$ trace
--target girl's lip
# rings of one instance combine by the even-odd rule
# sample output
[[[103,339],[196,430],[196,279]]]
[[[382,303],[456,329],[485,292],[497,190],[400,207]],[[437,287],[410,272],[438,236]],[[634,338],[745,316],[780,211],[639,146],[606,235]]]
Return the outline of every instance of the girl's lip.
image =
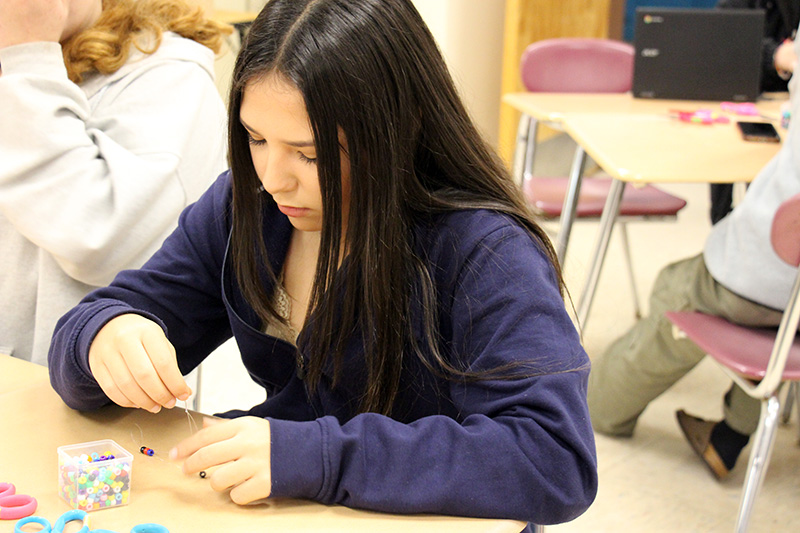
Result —
[[[306,208],[293,207],[291,206],[278,205],[278,209],[287,216],[292,217],[301,217],[306,215],[310,210]]]

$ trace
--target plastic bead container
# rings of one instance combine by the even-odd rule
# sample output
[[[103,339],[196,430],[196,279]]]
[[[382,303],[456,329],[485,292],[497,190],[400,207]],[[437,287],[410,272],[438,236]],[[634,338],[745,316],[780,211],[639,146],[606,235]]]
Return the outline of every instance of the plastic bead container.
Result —
[[[129,503],[133,455],[111,440],[101,440],[92,442],[57,447],[59,468],[58,477],[59,493],[71,508],[90,511],[121,506]]]

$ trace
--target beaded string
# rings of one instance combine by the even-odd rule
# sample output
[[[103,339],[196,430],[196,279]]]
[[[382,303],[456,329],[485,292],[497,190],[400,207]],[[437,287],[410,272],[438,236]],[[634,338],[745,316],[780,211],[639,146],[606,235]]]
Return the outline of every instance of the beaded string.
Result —
[[[137,440],[134,436],[133,431],[130,432],[131,439],[134,443],[135,447],[139,449],[140,453],[149,457],[156,459],[165,463],[180,470],[181,470],[180,466],[174,463],[168,461],[156,454],[154,450],[146,446],[139,444],[144,441],[143,431],[141,427],[138,423],[133,423],[139,430],[141,438],[141,441],[137,441]]]
[[[143,445],[140,446],[140,442],[144,441],[143,429],[136,423],[133,424],[139,429],[141,440],[137,442],[132,430],[130,433],[131,439],[142,454],[149,457],[153,457],[176,468],[181,469],[177,464],[167,461],[156,454],[153,449]],[[190,434],[196,433],[199,429],[196,423],[189,412],[187,404],[184,407],[188,422]],[[201,478],[206,478],[206,472],[202,470],[199,474]]]

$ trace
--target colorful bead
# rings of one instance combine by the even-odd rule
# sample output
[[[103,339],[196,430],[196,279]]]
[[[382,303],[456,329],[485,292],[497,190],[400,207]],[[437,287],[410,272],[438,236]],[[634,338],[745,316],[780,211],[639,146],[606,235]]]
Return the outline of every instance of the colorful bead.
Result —
[[[152,449],[145,446],[142,446],[140,449],[140,453],[150,456],[153,456],[155,452]]]

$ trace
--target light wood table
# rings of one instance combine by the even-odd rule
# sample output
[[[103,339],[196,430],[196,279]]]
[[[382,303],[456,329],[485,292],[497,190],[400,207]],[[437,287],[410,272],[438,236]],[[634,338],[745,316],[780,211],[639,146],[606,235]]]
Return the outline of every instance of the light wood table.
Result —
[[[691,110],[706,109],[719,110],[720,102],[710,101],[664,100],[635,98],[629,93],[592,94],[572,93],[539,93],[526,92],[505,94],[502,100],[520,111],[523,117],[518,133],[517,150],[514,160],[514,177],[522,185],[525,161],[533,157],[533,153],[524,151],[528,138],[536,135],[538,122],[545,122],[559,129],[565,129],[565,124],[572,115],[611,115],[629,118],[635,122],[641,118],[655,121],[668,120],[669,110]],[[574,156],[569,175],[569,185],[564,200],[555,246],[558,258],[563,264],[574,219],[586,160],[586,151],[580,142]],[[770,100],[759,103],[759,110],[769,118],[779,119],[781,103],[786,99],[786,94],[777,94]],[[659,143],[645,145],[639,153],[646,158],[658,153],[668,158],[673,155]],[[631,140],[637,140],[635,126],[620,147],[625,150]],[[619,133],[624,137],[627,131],[615,129],[612,133]],[[761,118],[743,117],[742,120],[762,120]],[[597,119],[601,124],[607,117]]]
[[[393,532],[514,533],[522,530],[526,524],[517,521],[478,519],[424,515],[403,516],[355,510],[341,506],[328,506],[309,501],[282,499],[254,505],[240,506],[232,502],[227,493],[217,493],[211,488],[207,479],[184,475],[177,464],[165,459],[169,449],[191,433],[186,411],[180,409],[164,410],[159,414],[111,406],[89,413],[79,413],[68,408],[50,387],[45,368],[5,357],[0,359],[0,374],[4,388],[18,376],[25,380],[25,384],[0,394],[0,481],[15,483],[18,493],[32,495],[40,502],[36,514],[53,522],[70,507],[58,496],[56,447],[110,438],[133,454],[130,501],[128,505],[90,512],[91,527],[126,533],[135,525],[143,523],[160,523],[173,533],[258,531],[281,532]],[[13,533],[15,520],[0,520],[0,533]],[[138,452],[142,445],[157,451],[151,458]],[[191,413],[194,422],[201,426],[203,415]]]
[[[735,125],[736,120],[777,122],[787,94],[777,94],[756,104],[762,117],[740,116],[721,112],[720,102],[703,101],[643,99],[634,97],[629,93],[598,94],[560,93],[511,93],[502,99],[532,119],[553,123],[569,134],[578,145],[570,173],[568,190],[564,200],[556,244],[559,259],[563,262],[575,214],[587,154],[614,179],[600,222],[599,234],[589,272],[578,307],[578,322],[585,327],[612,229],[617,217],[625,182],[644,184],[651,183],[688,182],[725,183],[751,181],[781,147],[776,143],[743,142]],[[729,124],[702,125],[684,122],[670,116],[671,110],[696,111],[703,109],[719,112],[729,118]],[[520,178],[519,163],[515,160],[515,172]],[[526,133],[521,127],[520,136],[523,141]],[[533,128],[527,135],[536,134]]]
[[[613,227],[618,215],[625,183],[726,183],[751,181],[780,150],[780,143],[744,142],[735,124],[736,120],[761,120],[753,117],[731,117],[728,124],[703,125],[684,122],[669,117],[664,113],[569,113],[563,123],[565,131],[614,179],[601,216],[598,235],[577,313],[579,323],[585,327]],[[779,102],[767,102],[759,105],[765,116],[778,116]],[[777,128],[783,136],[787,131]],[[685,102],[681,109],[688,108]]]
[[[0,396],[33,385],[43,383],[49,383],[49,376],[47,368],[39,365],[32,364],[26,361],[9,356],[10,355],[0,354]]]

